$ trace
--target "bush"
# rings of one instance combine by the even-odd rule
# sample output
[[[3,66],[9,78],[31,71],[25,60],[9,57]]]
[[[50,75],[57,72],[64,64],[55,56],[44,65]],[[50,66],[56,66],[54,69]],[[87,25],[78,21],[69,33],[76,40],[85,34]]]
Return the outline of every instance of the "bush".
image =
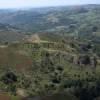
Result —
[[[6,84],[10,84],[16,82],[17,82],[17,76],[12,72],[7,72],[2,76],[1,80]]]

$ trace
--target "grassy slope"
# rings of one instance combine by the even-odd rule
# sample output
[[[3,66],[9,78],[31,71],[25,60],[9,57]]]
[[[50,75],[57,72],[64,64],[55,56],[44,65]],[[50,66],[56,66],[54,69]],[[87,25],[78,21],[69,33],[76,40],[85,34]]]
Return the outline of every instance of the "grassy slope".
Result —
[[[39,80],[39,85],[33,86],[33,89],[37,90],[33,92],[33,94],[37,91],[41,89],[41,91],[44,91],[44,88],[45,84],[49,84],[51,83],[51,79],[49,79],[52,74],[53,76],[53,72],[47,73],[49,74],[43,72],[47,70],[47,66],[45,66],[45,68],[41,69],[44,71],[40,71],[40,68],[37,67],[36,73],[38,73],[39,74],[34,74],[35,69],[34,71],[35,66],[32,65],[34,65],[33,60],[37,60],[41,61],[41,57],[39,53],[44,52],[48,52],[52,55],[56,55],[55,54],[60,52],[60,53],[65,55],[70,54],[74,55],[76,52],[70,50],[72,49],[69,45],[67,49],[62,50],[60,47],[60,49],[50,48],[42,47],[39,52],[37,52],[39,55],[36,54],[36,58],[35,59],[32,53],[32,49],[30,45],[34,45],[32,44],[28,44],[18,43],[16,44],[12,44],[7,47],[3,46],[0,47],[0,70],[3,74],[3,70],[4,72],[8,69],[15,70],[17,70],[17,74],[22,75],[20,74],[24,74],[26,79],[29,77],[32,82],[33,83],[29,85],[31,86],[27,88],[26,91],[28,92],[33,91],[31,87],[32,84],[35,84],[34,81],[35,78],[38,77],[42,80],[40,82]],[[80,67],[78,66],[70,63],[63,59],[62,57],[60,61],[59,60],[59,59],[54,57],[52,60],[56,61],[55,66],[57,65],[61,65],[64,70],[62,75],[64,79],[60,82],[63,83],[65,81],[70,80],[68,81],[75,80],[84,80],[88,79],[89,80],[94,78],[99,79],[100,77],[100,66],[99,64],[95,70],[90,67],[92,66]],[[45,40],[41,40],[40,43],[41,46],[43,46],[43,43],[58,43],[56,42],[50,42]],[[55,91],[55,92],[59,91],[59,88],[60,84],[56,87],[58,89],[53,91]],[[21,88],[26,88],[23,86],[21,86]],[[22,79],[21,81],[23,81]],[[21,72],[23,73],[20,73]]]

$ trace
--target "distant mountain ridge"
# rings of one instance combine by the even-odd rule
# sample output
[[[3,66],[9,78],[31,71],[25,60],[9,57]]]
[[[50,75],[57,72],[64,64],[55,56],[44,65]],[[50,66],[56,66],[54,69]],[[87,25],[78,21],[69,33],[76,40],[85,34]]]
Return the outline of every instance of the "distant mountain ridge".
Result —
[[[100,20],[99,22],[100,16],[100,5],[80,5],[76,6],[69,6],[55,7],[37,8],[23,9],[22,10],[16,9],[16,10],[14,9],[0,10],[0,23],[8,25],[7,28],[10,24],[11,27],[12,25],[14,29],[15,29],[23,31],[27,34],[40,33],[54,33],[61,34],[65,33],[73,36],[74,35],[90,36],[91,33],[91,37],[95,32],[97,36],[99,36],[100,28]],[[3,27],[2,24],[1,27]],[[6,30],[6,27],[5,28]]]

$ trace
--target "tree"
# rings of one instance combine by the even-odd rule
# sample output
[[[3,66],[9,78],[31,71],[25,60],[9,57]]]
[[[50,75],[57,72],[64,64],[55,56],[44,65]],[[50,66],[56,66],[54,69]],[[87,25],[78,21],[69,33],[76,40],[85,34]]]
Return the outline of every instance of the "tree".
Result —
[[[16,82],[17,82],[17,76],[12,72],[6,72],[2,77],[1,81],[2,80],[5,84],[10,84]]]

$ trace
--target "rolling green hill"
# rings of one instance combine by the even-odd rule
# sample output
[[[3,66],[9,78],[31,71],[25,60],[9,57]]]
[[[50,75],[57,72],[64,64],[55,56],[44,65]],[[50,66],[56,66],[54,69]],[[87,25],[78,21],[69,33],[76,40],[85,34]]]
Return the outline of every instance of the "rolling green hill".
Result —
[[[25,36],[25,32],[24,32],[19,29],[8,24],[4,24],[0,23],[0,43],[2,44],[3,43],[7,43],[8,41],[8,43],[12,42],[21,41]]]

